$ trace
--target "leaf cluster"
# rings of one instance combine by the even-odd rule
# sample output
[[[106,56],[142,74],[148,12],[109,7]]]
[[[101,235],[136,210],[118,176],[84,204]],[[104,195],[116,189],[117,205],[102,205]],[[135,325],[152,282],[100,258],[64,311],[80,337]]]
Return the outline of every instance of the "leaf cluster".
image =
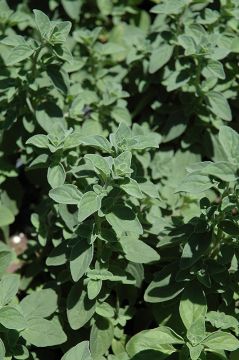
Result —
[[[0,0],[0,308],[0,360],[177,360],[236,360],[239,355],[239,290],[238,286],[239,236],[239,140],[237,115],[238,81],[238,28],[239,2],[235,0],[150,0],[51,0],[37,4],[31,0],[15,2]]]

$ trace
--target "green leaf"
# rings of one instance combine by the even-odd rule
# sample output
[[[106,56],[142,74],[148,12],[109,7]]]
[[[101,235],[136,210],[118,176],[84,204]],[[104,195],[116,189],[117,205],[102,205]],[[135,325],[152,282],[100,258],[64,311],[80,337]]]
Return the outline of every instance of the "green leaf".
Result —
[[[91,300],[95,299],[99,294],[101,290],[102,286],[102,280],[97,280],[89,279],[88,283],[87,284],[87,290],[88,298]]]
[[[231,121],[232,119],[232,117],[231,110],[226,98],[225,98],[223,94],[222,94],[218,92],[212,91],[206,94],[212,111],[215,115],[222,119],[227,121]]]
[[[107,158],[104,158],[104,157],[97,154],[86,154],[84,158],[90,161],[90,162],[96,170],[98,172],[106,178],[110,175],[111,171],[111,168],[108,161],[107,162]]]
[[[163,268],[162,270],[154,274],[154,278],[147,288],[144,295],[144,301],[151,303],[159,303],[167,301],[175,298],[182,292],[184,288],[184,284],[175,281],[175,263],[171,263]]]
[[[197,45],[195,41],[192,36],[186,35],[187,34],[183,34],[178,36],[178,41],[179,45],[181,45],[185,50],[185,54],[186,56],[190,55],[198,53],[197,52]]]
[[[7,66],[11,66],[15,65],[20,62],[24,60],[29,58],[34,52],[34,51],[30,46],[26,44],[22,44],[17,46],[12,49],[7,58],[6,61]]]
[[[111,14],[113,6],[113,4],[112,0],[97,0],[97,5],[99,9],[103,16],[109,16]]]
[[[4,344],[4,343],[0,338],[0,360],[5,360],[6,350]]]
[[[68,93],[69,87],[69,77],[62,67],[58,66],[54,65],[48,65],[46,71],[52,83],[57,90],[65,95]]]
[[[49,266],[57,266],[62,265],[66,263],[70,252],[67,241],[63,241],[65,242],[61,243],[51,251],[46,260],[46,265]]]
[[[136,354],[141,352],[145,350],[155,350],[164,353],[164,346],[162,345],[183,344],[184,340],[170,328],[165,326],[159,326],[158,328],[147,330],[142,331],[133,336],[129,341],[126,346],[127,353],[132,357]],[[169,347],[169,349],[173,350],[173,347]]]
[[[49,19],[47,15],[41,11],[36,9],[33,10],[35,16],[35,20],[38,30],[40,33],[42,38],[45,39],[49,39],[50,36],[53,29],[53,28]]]
[[[96,313],[102,317],[112,319],[114,317],[115,313],[114,308],[106,302],[102,302],[104,303],[98,303],[96,309]]]
[[[218,227],[224,231],[226,233],[230,235],[235,236],[239,235],[239,225],[237,223],[230,220],[222,220],[218,225]]]
[[[189,285],[191,286],[186,287],[182,294],[182,295],[179,308],[180,315],[183,322],[186,328],[187,329],[188,329],[201,318],[205,318],[207,310],[206,298],[205,297],[204,293],[199,286],[193,285]]]
[[[70,31],[71,27],[71,22],[67,21],[58,21],[54,23],[54,28],[51,34],[49,41],[52,44],[61,44],[65,42],[66,41]]]
[[[81,277],[85,274],[89,267],[92,261],[93,257],[93,246],[87,243],[86,239],[81,238],[81,239],[77,241],[76,245],[72,248],[70,258],[70,268],[72,277],[75,282],[79,281]]]
[[[86,146],[92,147],[103,151],[107,153],[111,153],[111,145],[109,141],[102,136],[98,135],[96,135],[94,136],[83,137],[81,140],[81,143]]]
[[[28,327],[21,334],[24,339],[29,343],[37,347],[45,347],[58,345],[64,343],[67,339],[66,335],[62,329],[60,322],[56,319],[51,320],[47,320],[39,317],[34,317],[36,318],[31,318],[28,322]]]
[[[236,167],[238,162],[239,157],[238,152],[239,154],[239,134],[234,130],[228,126],[221,126],[219,132],[219,140],[230,162],[236,163]]]
[[[195,346],[201,343],[201,341],[205,339],[206,335],[205,322],[205,317],[203,316],[201,316],[194,322],[192,324],[187,330],[187,337],[191,344]]]
[[[162,129],[162,134],[163,138],[162,139],[162,143],[167,143],[178,138],[184,133],[187,128],[187,122],[186,120],[181,118],[183,116],[180,111],[174,111],[176,112],[172,114],[164,125]],[[170,152],[161,152],[156,155],[161,161],[165,161],[167,156],[169,156]],[[160,167],[159,169],[154,169],[156,170],[160,172],[162,172],[161,171]]]
[[[49,144],[49,141],[47,135],[41,134],[37,135],[35,135],[29,138],[26,142],[27,145],[31,145],[35,146],[39,148],[48,148]]]
[[[114,273],[111,272],[107,270],[98,270],[94,269],[92,270],[88,270],[87,275],[90,279],[95,280],[100,280],[105,281],[107,280],[113,282],[121,282],[124,284],[135,284],[135,279],[131,278],[133,277],[128,278],[128,273],[124,274],[124,272],[119,268],[117,269],[113,269],[115,270]]]
[[[128,140],[132,137],[132,132],[129,126],[124,122],[123,122],[119,124],[119,126],[116,131],[110,138],[111,143],[113,143],[116,148],[119,147],[119,148],[123,147],[123,150],[126,145]]]
[[[92,191],[89,191],[84,194],[83,195],[80,200],[78,206],[78,221],[81,222],[82,222],[87,218],[96,212],[101,208],[101,198],[96,193]]]
[[[137,234],[141,234],[143,233],[143,229],[135,213],[127,206],[117,206],[112,209],[110,213],[105,214],[106,219],[112,227],[113,229],[119,237],[124,233],[129,231]]]
[[[10,306],[5,306],[1,308],[0,309],[0,324],[7,328],[8,329],[21,330],[27,327],[28,326],[26,320],[22,314],[15,308]]]
[[[214,328],[215,327],[221,329],[228,329],[232,328],[233,329],[237,329],[239,325],[239,324],[238,320],[234,317],[230,315],[226,315],[224,312],[214,311],[209,311],[206,316],[206,320],[210,322]]]
[[[55,149],[54,148],[54,152],[56,150],[58,146],[63,147],[63,140],[62,138],[58,139],[57,132],[60,128],[66,128],[66,122],[64,118],[62,109],[55,103],[51,100],[49,100],[42,103],[40,103],[36,108],[35,116],[38,123],[44,131],[48,133],[48,140],[51,141],[51,146],[49,146],[50,150],[52,151],[51,149],[52,145],[52,141],[50,140],[53,140]],[[56,140],[57,137],[57,142]]]
[[[162,138],[160,134],[154,133],[149,134],[151,135],[139,135],[132,137],[132,144],[129,144],[128,148],[132,150],[142,150],[148,148],[158,148],[158,147],[161,142]]]
[[[63,185],[65,181],[66,177],[66,174],[64,169],[62,165],[60,164],[53,166],[48,168],[47,177],[47,179],[49,183],[53,189]]]
[[[75,20],[79,20],[80,15],[80,11],[83,4],[83,0],[61,0],[62,5],[64,8],[64,9],[69,17]]]
[[[93,360],[91,356],[90,350],[89,347],[89,343],[88,341],[84,341],[80,343],[73,347],[65,353],[65,355],[60,359],[63,360]]]
[[[83,138],[80,132],[76,131],[71,133],[65,138],[64,145],[64,149],[66,150],[70,149],[75,148],[82,144],[82,138]]]
[[[203,167],[202,174],[211,175],[212,175],[224,181],[228,182],[232,182],[237,180],[238,176],[236,175],[237,173],[237,165],[232,164],[224,161],[219,161],[221,162],[218,162],[210,164],[204,168]]]
[[[152,13],[159,14],[163,14],[167,15],[176,14],[180,13],[183,9],[184,5],[185,7],[187,3],[185,0],[178,0],[175,4],[175,1],[173,0],[168,0],[166,1],[161,1],[163,2],[159,4],[154,6],[151,10]]]
[[[67,47],[62,44],[57,43],[52,47],[54,55],[56,56],[60,59],[64,61],[69,63],[70,65],[73,61],[73,57],[71,52]]]
[[[19,275],[13,274],[8,274],[4,276],[3,276],[0,282],[0,306],[3,306],[9,303],[14,297],[17,294],[20,283],[20,279]]]
[[[81,328],[82,327],[91,319],[95,312],[96,302],[95,300],[90,300],[87,295],[87,293],[83,290],[82,292],[81,286],[80,288],[78,284],[75,284],[71,289],[67,298],[67,317],[70,325],[73,330],[76,330]]]
[[[127,178],[120,184],[120,188],[124,190],[127,194],[136,198],[142,199],[144,197],[138,183],[134,179],[128,178]]]
[[[149,61],[149,73],[153,74],[154,73],[156,72],[166,64],[170,59],[172,55],[173,51],[173,47],[167,44],[164,44],[159,47],[160,48],[153,49]]]
[[[143,182],[139,182],[138,184],[142,192],[148,196],[146,197],[154,198],[158,199],[159,197],[159,193],[157,185],[156,185],[149,180]]]
[[[111,345],[113,339],[114,333],[113,325],[112,325],[111,321],[105,318],[101,317],[97,317],[96,320],[91,329],[90,336],[90,348],[93,358],[95,358],[105,354]]]
[[[199,344],[195,346],[193,346],[189,343],[187,343],[188,349],[189,347],[190,356],[191,360],[198,360],[200,357],[201,353],[203,349],[203,346],[200,344]]]
[[[207,175],[204,175],[191,173],[186,176],[181,183],[177,188],[175,192],[187,192],[191,193],[196,194],[203,192],[213,187],[213,183],[210,180]]]
[[[180,267],[183,269],[187,269],[189,268],[197,262],[203,255],[210,245],[211,244],[212,236],[210,232],[206,233],[193,233],[188,239],[185,245],[184,246],[182,254],[180,263]]]
[[[15,218],[13,214],[10,209],[6,208],[8,207],[2,206],[0,204],[0,227],[6,226],[14,222]]]
[[[82,195],[81,193],[75,185],[69,184],[64,184],[64,185],[57,187],[51,190],[50,190],[49,194],[50,198],[51,198],[58,203],[63,204],[73,204],[78,205],[81,199]]]
[[[118,176],[124,176],[129,175],[133,172],[131,168],[131,165],[132,155],[130,151],[125,151],[122,153],[114,159],[114,166],[115,174]]]
[[[229,333],[220,331],[218,331],[211,334],[203,341],[203,345],[213,350],[221,350],[234,351],[238,349],[239,347],[239,341],[236,337]]]
[[[13,255],[11,251],[0,251],[0,275],[3,275],[6,270],[10,264],[11,260],[12,262]]]
[[[137,239],[138,238],[137,234],[132,234],[128,234],[120,237],[120,244],[121,244],[127,260],[137,263],[143,263],[141,264],[148,263],[158,261],[159,261],[160,257],[158,253],[151,247],[142,241]]]
[[[23,299],[20,303],[20,305],[26,318],[29,319],[37,317],[47,317],[49,316],[56,311],[57,307],[57,295],[55,291],[51,289],[44,289],[42,290],[34,291],[29,295],[23,298]]]
[[[128,109],[123,107],[114,107],[111,113],[112,118],[118,123],[120,123],[124,122],[128,125],[130,125],[131,121],[131,115]]]
[[[225,74],[223,66],[221,62],[214,60],[209,60],[207,65],[206,67],[207,71],[212,75],[210,76],[215,76],[220,79],[225,79]]]

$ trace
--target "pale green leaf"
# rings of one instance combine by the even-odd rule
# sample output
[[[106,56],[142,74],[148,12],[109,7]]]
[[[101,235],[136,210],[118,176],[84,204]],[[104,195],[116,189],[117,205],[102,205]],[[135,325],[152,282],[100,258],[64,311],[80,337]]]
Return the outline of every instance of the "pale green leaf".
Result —
[[[218,92],[212,91],[206,94],[212,111],[215,115],[222,119],[227,121],[231,121],[232,120],[232,116],[230,107],[227,100],[224,96],[224,95]]]
[[[45,148],[47,149],[49,145],[49,141],[47,135],[41,134],[37,134],[39,135],[35,135],[29,138],[26,142],[27,145],[31,145],[35,146],[39,148]]]
[[[237,164],[238,163],[239,155],[239,134],[234,130],[228,126],[221,126],[219,130],[219,140],[221,145],[223,149],[226,154],[229,161]]]
[[[58,203],[63,204],[73,204],[77,205],[80,202],[82,195],[78,188],[74,185],[70,184],[65,184],[63,185],[50,190],[49,194],[50,198],[51,198]]]
[[[63,185],[65,181],[66,177],[66,174],[64,169],[62,165],[60,164],[53,166],[48,168],[47,177],[47,179],[49,183],[53,189]]]
[[[96,193],[92,191],[89,191],[84,194],[83,195],[80,200],[78,206],[78,221],[81,222],[82,222],[87,218],[99,210],[101,206],[101,199]]]
[[[0,309],[0,324],[7,328],[8,329],[21,330],[27,327],[28,326],[26,320],[22,314],[15,308],[10,306],[5,306],[1,308]]]
[[[65,353],[65,355],[60,359],[63,360],[92,360],[92,359],[89,347],[89,343],[88,341],[84,341],[80,343],[73,347]]]
[[[150,73],[154,73],[164,66],[170,59],[172,55],[173,51],[173,47],[167,44],[164,44],[159,47],[160,48],[153,49],[149,61],[149,71]]]
[[[0,227],[6,226],[14,222],[15,218],[11,210],[5,206],[0,205]]]
[[[129,151],[124,151],[118,156],[114,159],[114,170],[116,175],[119,176],[125,176],[130,174],[133,172],[131,168],[132,153]]]
[[[111,145],[109,141],[102,136],[98,135],[93,136],[84,137],[80,140],[83,145],[99,149],[106,152],[106,153],[110,153],[111,151]]]
[[[24,60],[29,58],[34,52],[34,50],[27,44],[22,44],[13,48],[9,54],[6,60],[6,62],[7,66],[11,66],[15,65],[20,62]]]
[[[203,192],[213,187],[213,183],[212,183],[207,175],[197,174],[191,173],[186,176],[178,187],[177,186],[176,192],[187,192],[191,193],[196,194]]]
[[[91,319],[95,312],[96,302],[95,300],[90,300],[88,297],[86,292],[80,288],[78,284],[75,284],[71,289],[67,298],[67,317],[70,325],[73,330],[76,330],[81,328],[82,327]]]
[[[207,65],[206,68],[209,72],[212,75],[210,76],[215,76],[220,79],[225,79],[225,74],[223,66],[221,62],[214,60],[209,60]]]
[[[58,345],[66,342],[67,338],[64,332],[58,319],[47,320],[39,317],[34,317],[36,318],[31,318],[28,322],[28,327],[21,334],[24,339],[29,343],[37,347],[48,347]]]
[[[19,275],[15,274],[5,274],[7,275],[3,276],[0,282],[0,306],[2,306],[8,304],[14,297],[17,294],[20,283],[20,279]]]
[[[228,162],[222,161],[220,162],[212,163],[205,167],[201,172],[202,174],[211,175],[216,177],[224,181],[228,182],[232,182],[237,180],[238,176],[236,175],[238,169],[237,165],[232,164]]]
[[[95,299],[99,294],[101,290],[102,286],[102,280],[97,280],[89,279],[88,283],[87,284],[87,290],[88,298],[91,300]]]
[[[93,358],[95,358],[105,354],[111,345],[113,338],[114,335],[113,326],[110,320],[106,319],[102,317],[97,317],[97,318],[91,329],[90,336],[90,348]]]
[[[106,178],[110,175],[111,169],[109,163],[106,158],[97,154],[86,154],[84,158],[90,161],[90,162],[96,170],[98,172]]]
[[[221,350],[234,351],[238,349],[239,347],[239,340],[233,335],[229,333],[220,331],[218,331],[211,334],[203,341],[203,345],[213,350]]]
[[[120,184],[120,188],[124,190],[127,194],[136,198],[142,199],[144,197],[138,183],[134,179],[128,178],[130,179],[126,179],[123,183]]]
[[[64,8],[64,9],[69,17],[75,20],[79,20],[80,15],[80,11],[83,3],[83,0],[61,0],[62,5]]]
[[[159,326],[158,328],[147,330],[142,331],[138,333],[131,338],[127,344],[126,349],[128,354],[132,357],[136,354],[144,351],[145,350],[153,350],[158,351],[164,353],[165,348],[167,354],[169,349],[170,350],[169,354],[175,351],[171,344],[183,344],[184,340],[170,328],[165,326]],[[170,345],[169,347],[164,347],[164,345]]]
[[[87,243],[86,239],[81,238],[72,249],[71,251],[70,258],[70,268],[72,277],[75,282],[79,281],[80,278],[85,274],[89,267],[93,258],[93,246]]]
[[[31,293],[31,294],[24,297],[20,304],[21,307],[25,316],[29,319],[37,317],[47,317],[49,316],[56,311],[57,307],[57,295],[55,291],[51,289],[43,289],[41,290],[35,291]]]
[[[159,261],[160,257],[158,253],[151,247],[142,241],[137,239],[138,238],[137,234],[132,234],[128,234],[120,237],[120,243],[122,247],[125,254],[126,259],[133,262],[138,263],[143,263],[141,264],[148,263],[158,261]]]
[[[48,39],[50,36],[52,30],[52,26],[50,20],[47,15],[40,10],[34,9],[33,12],[34,12],[36,25],[42,37]]]
[[[182,294],[182,295],[179,308],[180,315],[183,322],[186,328],[189,329],[197,320],[201,318],[205,318],[207,310],[206,298],[204,293],[199,286],[193,285],[195,286],[191,285],[187,287],[186,287]]]
[[[143,229],[135,213],[127,206],[118,206],[113,208],[111,212],[105,215],[106,219],[110,224],[118,236],[120,236],[125,232],[129,231],[134,233],[141,234],[143,233]]]

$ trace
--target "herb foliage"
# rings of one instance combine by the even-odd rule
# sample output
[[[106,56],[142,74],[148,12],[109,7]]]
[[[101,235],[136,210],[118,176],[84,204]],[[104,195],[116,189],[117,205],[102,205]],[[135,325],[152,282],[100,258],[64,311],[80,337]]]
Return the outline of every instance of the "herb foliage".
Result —
[[[32,0],[19,2],[0,0],[0,309],[0,360],[164,360],[237,360],[239,355],[238,267],[239,251],[238,179],[239,139],[237,119],[238,79],[238,24],[239,2],[235,0],[162,0],[158,1],[128,0],[55,0],[39,3],[36,10]],[[20,243],[14,243],[12,235],[24,232],[28,239],[19,235]]]

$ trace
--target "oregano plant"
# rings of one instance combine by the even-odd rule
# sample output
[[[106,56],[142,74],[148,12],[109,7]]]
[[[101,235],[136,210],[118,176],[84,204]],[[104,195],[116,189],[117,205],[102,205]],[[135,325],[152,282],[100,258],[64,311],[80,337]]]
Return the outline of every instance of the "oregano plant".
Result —
[[[0,360],[237,360],[239,356],[239,277],[238,273],[239,205],[239,139],[237,119],[238,77],[238,20],[239,2],[235,0],[89,0],[10,1],[0,0],[0,270]]]

